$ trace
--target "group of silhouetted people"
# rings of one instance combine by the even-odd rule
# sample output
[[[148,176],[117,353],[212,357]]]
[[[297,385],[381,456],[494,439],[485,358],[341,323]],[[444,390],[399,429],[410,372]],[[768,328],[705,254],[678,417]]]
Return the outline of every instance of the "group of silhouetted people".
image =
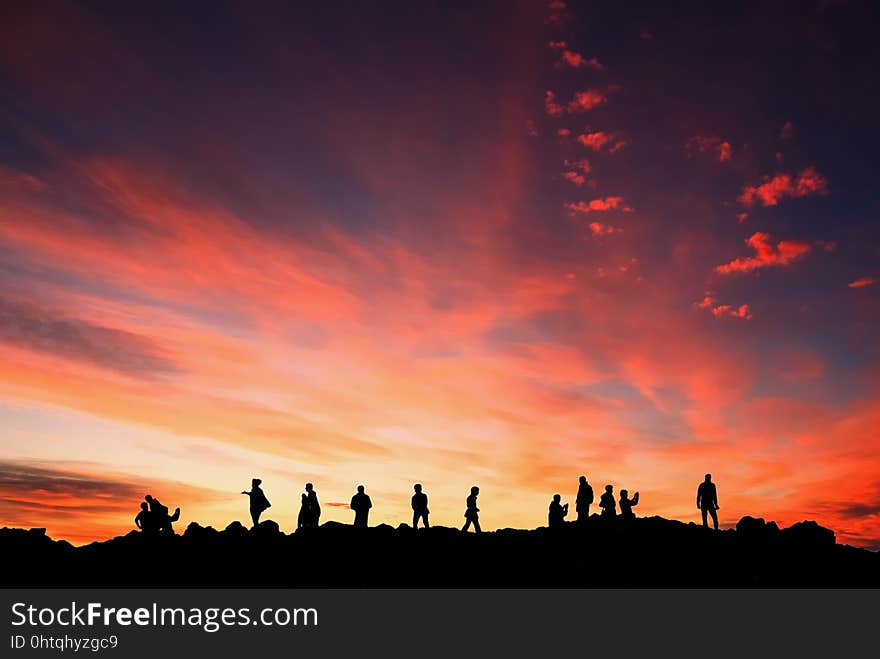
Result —
[[[148,493],[135,520],[136,527],[146,533],[174,534],[172,523],[179,519],[180,511],[178,507],[172,516],[167,508]],[[637,490],[630,499],[628,489],[620,490],[619,500],[615,501],[613,485],[608,484],[599,499],[600,518],[608,520],[618,518],[617,507],[619,503],[621,519],[635,519],[633,509],[640,502]],[[698,486],[696,504],[701,511],[703,527],[708,526],[707,516],[711,515],[714,528],[718,529],[718,504],[717,489],[711,478],[711,474],[705,474],[705,480]],[[321,511],[316,492],[312,483],[306,483],[297,520],[297,528],[318,527]],[[261,514],[272,505],[259,485],[263,482],[258,478],[253,478],[251,490],[240,492],[249,497],[249,506],[253,527],[259,526]],[[372,502],[363,485],[358,485],[356,494],[351,498],[350,507],[354,514],[354,527],[367,528]],[[581,475],[575,501],[578,524],[584,524],[589,517],[590,507],[594,502],[594,492],[586,477]],[[423,492],[422,485],[417,483],[413,486],[414,492],[411,503],[413,513],[412,528],[417,529],[420,519],[424,528],[429,528],[428,496]],[[473,486],[466,500],[465,521],[461,531],[466,533],[472,526],[476,534],[481,532],[477,502],[479,487]],[[570,504],[561,502],[561,494],[555,494],[552,498],[548,513],[548,526],[553,529],[564,527]]]
[[[583,525],[589,517],[590,507],[594,502],[594,492],[592,487],[585,476],[580,476],[578,489],[575,501],[578,524]],[[568,503],[561,504],[561,494],[555,494],[550,504],[548,514],[548,527],[553,528],[562,528],[569,509]],[[617,503],[614,498],[613,485],[605,485],[605,490],[601,496],[598,504],[601,509],[600,517],[604,519],[617,518]],[[619,502],[622,519],[634,519],[635,515],[631,509],[639,503],[639,493],[635,492],[631,499],[627,490],[621,490]]]
[[[141,509],[135,518],[135,524],[143,533],[156,534],[160,533],[169,534],[174,534],[172,524],[179,519],[180,513],[180,508],[176,508],[173,515],[169,515],[169,509],[158,500],[149,494],[146,494],[145,501],[140,504]]]

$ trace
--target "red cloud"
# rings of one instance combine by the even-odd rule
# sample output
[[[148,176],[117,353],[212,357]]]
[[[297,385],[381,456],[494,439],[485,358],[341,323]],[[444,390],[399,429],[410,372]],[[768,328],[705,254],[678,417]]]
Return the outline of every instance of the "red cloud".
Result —
[[[556,65],[559,69],[567,66],[573,68],[586,68],[600,71],[605,68],[596,57],[586,58],[578,52],[565,49],[563,52],[561,58]]]
[[[712,312],[715,318],[721,318],[726,316],[739,318],[748,320],[753,318],[749,307],[746,303],[735,308],[730,305],[722,305],[712,308]]]
[[[631,212],[632,208],[626,206],[622,197],[615,196],[610,197],[595,199],[588,202],[580,201],[576,203],[566,203],[565,208],[574,213],[586,214],[592,212],[604,212],[612,210],[620,210],[624,212]]]
[[[728,263],[716,267],[715,271],[721,274],[730,274],[736,272],[747,272],[765,267],[787,265],[807,254],[811,249],[811,244],[801,241],[780,241],[775,247],[772,243],[770,234],[757,231],[745,242],[757,252],[755,256],[738,258]]]
[[[567,171],[563,173],[564,178],[578,186],[583,185],[586,180],[583,175],[575,171]]]
[[[572,161],[566,160],[564,162],[565,166],[576,169],[584,173],[584,174],[588,174],[592,171],[590,162],[586,159],[580,159]]]
[[[780,135],[781,139],[791,139],[794,134],[794,127],[791,121],[787,121],[782,127]]]
[[[606,93],[598,89],[589,89],[576,92],[566,108],[570,114],[582,113],[607,102],[607,97]]]
[[[591,232],[595,236],[600,236],[609,235],[613,233],[622,232],[621,228],[596,222],[591,222],[588,226]]]
[[[747,207],[752,207],[758,201],[764,206],[776,206],[784,197],[802,197],[814,194],[827,194],[827,180],[813,167],[808,167],[801,171],[796,177],[791,174],[781,173],[772,177],[766,177],[761,185],[744,187],[738,201]]]
[[[733,317],[748,320],[753,319],[749,305],[745,304],[736,307],[727,304],[721,305],[716,304],[716,300],[711,291],[707,291],[703,299],[699,302],[695,303],[695,306],[700,309],[706,309],[710,311],[716,319],[726,317]]]
[[[698,135],[689,139],[685,146],[689,158],[696,153],[712,153],[718,158],[719,162],[729,161],[732,156],[732,148],[729,142],[725,141],[720,136],[702,136]]]
[[[562,115],[564,111],[564,108],[556,102],[556,98],[554,92],[547,90],[545,93],[545,109],[548,115],[554,117],[558,117]]]
[[[558,136],[562,137],[566,137],[570,136],[571,132],[571,130],[567,128],[559,128],[557,132]]]
[[[624,137],[617,133],[610,133],[602,131],[597,132],[585,133],[578,136],[577,141],[584,146],[596,151],[601,151],[607,147],[608,152],[612,154],[617,152],[629,143]]]
[[[567,43],[564,41],[549,41],[549,47],[555,50],[564,49],[567,47]]]
[[[583,185],[586,181],[585,174],[589,174],[591,171],[591,166],[588,160],[584,159],[572,161],[567,160],[563,163],[570,169],[563,174],[564,178],[579,186]]]
[[[876,279],[871,277],[864,277],[849,283],[847,287],[854,288],[860,288],[872,285],[876,282]]]

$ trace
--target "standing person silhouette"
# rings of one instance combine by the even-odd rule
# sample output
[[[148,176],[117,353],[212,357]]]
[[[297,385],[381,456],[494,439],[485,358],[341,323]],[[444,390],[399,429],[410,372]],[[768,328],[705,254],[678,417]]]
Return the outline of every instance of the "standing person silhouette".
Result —
[[[560,504],[561,498],[561,494],[555,494],[553,497],[549,507],[548,516],[548,524],[549,528],[553,529],[564,528],[564,519],[568,512],[568,503],[562,505]]]
[[[357,492],[351,499],[350,508],[355,512],[354,527],[365,528],[368,526],[368,519],[369,511],[372,507],[371,499],[365,492],[364,485],[358,485]]]
[[[620,498],[619,505],[620,503],[621,516],[625,519],[635,519],[635,515],[631,509],[639,503],[639,491],[635,492],[632,499],[628,499],[628,490],[622,489],[620,492]]]
[[[473,523],[475,533],[480,533],[481,529],[478,516],[479,510],[477,506],[477,497],[479,493],[479,488],[476,486],[472,486],[470,495],[466,498],[466,510],[464,514],[466,521],[461,531],[466,533]]]
[[[415,484],[414,489],[415,493],[412,497],[411,502],[413,513],[413,521],[412,525],[413,529],[417,529],[418,520],[421,518],[423,522],[424,528],[429,528],[429,524],[428,515],[429,515],[427,494],[422,493],[422,484]]]
[[[605,486],[605,492],[601,495],[599,505],[602,509],[601,518],[612,519],[616,517],[616,504],[614,498],[612,485],[609,484]]]
[[[311,527],[318,527],[321,511],[316,492],[312,483],[306,483],[305,487],[307,499],[307,525]]]
[[[249,496],[250,501],[249,508],[252,519],[253,527],[256,528],[259,523],[259,519],[263,511],[269,508],[271,505],[260,486],[262,482],[260,478],[252,478],[252,491],[242,491],[241,493]]]
[[[309,506],[308,495],[305,493],[301,493],[301,507],[298,515],[297,524],[297,529],[309,526]]]
[[[706,473],[704,482],[700,483],[698,487],[696,502],[697,508],[701,510],[702,516],[702,523],[704,527],[708,527],[707,518],[707,513],[712,517],[714,529],[718,531],[718,519],[716,511],[719,509],[716,485],[711,480],[711,474]]]
[[[580,476],[578,490],[576,498],[577,523],[581,524],[585,523],[589,516],[589,507],[594,501],[594,493],[592,488],[585,476]]]

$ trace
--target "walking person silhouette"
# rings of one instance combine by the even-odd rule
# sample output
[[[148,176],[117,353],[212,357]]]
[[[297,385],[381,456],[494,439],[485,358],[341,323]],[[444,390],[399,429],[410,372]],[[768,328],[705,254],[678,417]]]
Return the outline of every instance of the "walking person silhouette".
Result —
[[[424,528],[429,528],[429,522],[428,518],[429,512],[427,495],[423,493],[421,484],[415,484],[414,489],[415,493],[412,497],[411,502],[413,513],[413,520],[412,527],[416,530],[419,519],[422,519]]]
[[[698,486],[696,502],[697,508],[701,510],[702,518],[702,523],[704,527],[708,527],[707,518],[707,513],[712,517],[714,529],[718,531],[718,519],[716,511],[719,509],[716,485],[711,480],[711,474],[707,473],[703,482]]]
[[[602,510],[601,517],[607,519],[614,519],[616,516],[616,504],[614,498],[612,485],[609,484],[605,486],[605,492],[601,495],[599,505]]]
[[[355,512],[354,527],[365,528],[368,526],[368,519],[369,511],[372,507],[371,499],[365,492],[364,485],[358,485],[357,492],[352,498],[350,504],[350,508]]]
[[[585,523],[589,516],[589,507],[594,501],[594,493],[592,488],[585,476],[580,476],[578,490],[576,498],[577,523],[581,524]]]
[[[632,499],[628,499],[628,490],[622,489],[620,492],[620,501],[619,501],[621,513],[621,517],[625,519],[635,519],[636,516],[631,509],[639,503],[639,491],[635,492]]]
[[[564,528],[564,519],[568,512],[569,505],[567,503],[563,505],[560,504],[561,498],[561,494],[555,494],[553,497],[549,507],[548,516],[548,524],[549,528],[553,529]]]
[[[473,523],[475,533],[481,533],[481,528],[479,522],[479,509],[477,506],[477,499],[479,492],[479,488],[476,486],[472,486],[470,495],[466,498],[466,510],[464,514],[466,521],[461,531],[466,533]]]
[[[250,502],[249,507],[254,529],[258,526],[260,517],[263,511],[269,508],[271,505],[260,486],[262,482],[260,478],[252,478],[252,491],[242,491],[241,494],[249,496]]]

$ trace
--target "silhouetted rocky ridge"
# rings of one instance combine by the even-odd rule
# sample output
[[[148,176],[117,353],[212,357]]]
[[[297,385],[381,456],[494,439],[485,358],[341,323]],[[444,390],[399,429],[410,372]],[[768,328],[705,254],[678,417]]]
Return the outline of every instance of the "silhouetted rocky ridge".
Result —
[[[414,530],[407,525],[360,528],[333,522],[285,535],[274,521],[265,520],[253,531],[235,521],[221,531],[192,522],[181,535],[153,536],[134,531],[123,536],[78,547],[47,537],[44,529],[0,529],[0,553],[7,568],[4,580],[7,587],[577,587],[597,586],[614,587],[880,587],[880,553],[836,543],[834,532],[808,520],[783,529],[760,518],[743,517],[734,529],[718,531],[657,517],[607,522],[594,515],[583,528],[569,522],[563,529],[503,530],[470,535],[447,527]]]

